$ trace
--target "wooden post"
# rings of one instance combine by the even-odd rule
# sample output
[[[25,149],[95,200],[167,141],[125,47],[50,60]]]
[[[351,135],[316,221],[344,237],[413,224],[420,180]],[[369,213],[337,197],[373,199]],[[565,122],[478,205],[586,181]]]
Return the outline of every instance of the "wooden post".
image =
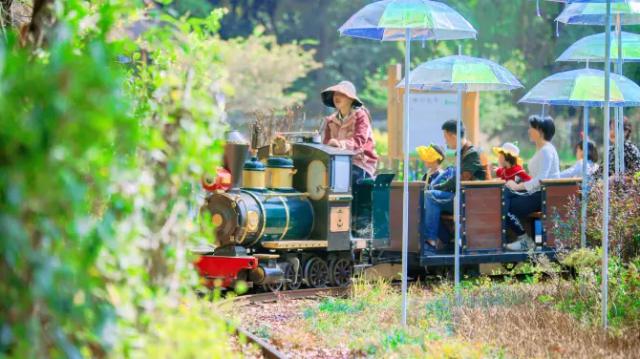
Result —
[[[479,103],[480,97],[478,92],[472,92],[463,94],[463,121],[467,139],[472,142],[475,146],[479,145],[480,136],[479,119]]]
[[[403,111],[402,113],[403,103],[402,99],[403,93],[402,89],[395,88],[402,77],[402,65],[398,64],[393,65],[389,65],[387,69],[387,91],[388,95],[387,102],[387,120],[388,142],[388,157],[391,159],[398,159],[402,157],[402,147]]]

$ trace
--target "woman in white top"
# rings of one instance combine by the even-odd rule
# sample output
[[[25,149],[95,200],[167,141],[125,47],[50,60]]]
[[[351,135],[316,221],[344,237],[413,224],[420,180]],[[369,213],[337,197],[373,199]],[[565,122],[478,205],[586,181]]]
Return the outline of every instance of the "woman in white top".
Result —
[[[560,178],[564,178],[583,177],[583,163],[584,159],[583,146],[583,141],[580,141],[575,147],[575,153],[577,160],[575,164],[571,167],[560,172]],[[598,155],[596,146],[593,141],[589,140],[587,143],[588,154],[587,165],[587,174],[591,177],[598,168]]]
[[[535,248],[535,242],[527,235],[520,218],[525,218],[530,214],[541,210],[541,180],[559,178],[559,158],[556,150],[551,141],[555,133],[555,126],[552,118],[548,116],[543,117],[535,115],[529,118],[529,126],[528,134],[531,141],[535,143],[536,152],[529,162],[528,167],[531,180],[520,184],[510,180],[506,183],[505,204],[507,212],[506,225],[513,230],[518,237],[516,241],[507,245],[507,250],[522,251]]]

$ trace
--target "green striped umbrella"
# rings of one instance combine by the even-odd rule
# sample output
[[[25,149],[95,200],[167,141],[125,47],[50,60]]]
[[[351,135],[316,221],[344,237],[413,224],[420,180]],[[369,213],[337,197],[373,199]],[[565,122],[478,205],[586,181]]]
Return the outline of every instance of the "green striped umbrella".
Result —
[[[466,19],[447,5],[436,1],[422,0],[382,0],[367,5],[350,17],[344,25],[339,28],[340,35],[346,36],[384,41],[405,41],[405,75],[410,69],[410,40],[450,40],[475,38],[477,32]],[[408,254],[408,224],[409,210],[408,206],[409,144],[407,137],[410,130],[409,105],[410,91],[405,91],[404,98],[404,127],[403,131],[404,151],[403,206],[402,269],[402,324],[406,326],[407,318],[407,276]],[[456,298],[459,299],[459,246],[456,242],[455,249],[455,258],[454,262]],[[459,226],[456,226],[456,232],[459,232]],[[456,214],[460,211],[457,205]]]
[[[577,41],[563,52],[556,61],[571,62],[604,62],[605,58],[604,50],[605,44],[605,33],[598,34],[587,36]],[[635,62],[640,61],[640,35],[627,32],[621,32],[621,39],[612,39],[610,53],[610,59],[618,59],[618,44],[622,42],[621,57],[622,62]]]
[[[605,100],[604,71],[593,69],[579,69],[555,74],[544,79],[528,92],[519,102],[549,105],[574,106],[599,107],[604,106]],[[640,87],[628,78],[612,73],[610,85],[610,107],[625,107],[640,106]]]
[[[450,40],[475,38],[477,32],[466,19],[447,5],[436,1],[420,0],[384,0],[369,4],[350,17],[339,29],[341,35],[346,36],[384,41],[407,41],[407,29],[410,40]]]
[[[510,90],[523,87],[522,85],[512,73],[504,67],[489,60],[466,56],[457,55],[444,57],[426,62],[420,65],[409,74],[409,87],[418,90],[432,90],[472,92]],[[400,82],[399,87],[404,87],[403,82]]]

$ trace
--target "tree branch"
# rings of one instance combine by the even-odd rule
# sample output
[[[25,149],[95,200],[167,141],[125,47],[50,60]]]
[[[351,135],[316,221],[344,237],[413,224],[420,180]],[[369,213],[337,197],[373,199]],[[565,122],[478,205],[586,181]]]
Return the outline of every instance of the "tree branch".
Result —
[[[46,30],[52,26],[54,22],[53,14],[51,10],[54,0],[34,0],[33,4],[31,21],[27,27],[26,31],[23,35],[23,43],[29,42],[33,44],[37,47],[41,46],[44,42]]]
[[[10,27],[12,24],[12,16],[11,9],[13,1],[14,0],[0,0],[0,25],[2,28],[3,32],[5,32],[5,28]]]

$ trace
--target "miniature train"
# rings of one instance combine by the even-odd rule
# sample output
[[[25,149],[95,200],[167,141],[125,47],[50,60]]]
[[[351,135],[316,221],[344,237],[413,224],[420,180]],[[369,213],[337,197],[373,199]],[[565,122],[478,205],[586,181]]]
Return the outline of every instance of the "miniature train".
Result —
[[[352,152],[315,143],[312,138],[302,138],[299,142],[289,144],[290,156],[272,156],[270,145],[260,148],[255,156],[249,159],[249,145],[228,143],[225,150],[225,162],[233,181],[231,186],[211,187],[201,214],[215,225],[215,248],[201,253],[195,264],[200,275],[210,287],[230,288],[239,280],[268,290],[299,289],[302,285],[313,287],[348,285],[356,268],[365,268],[383,264],[400,263],[402,216],[402,182],[393,182],[393,174],[378,174],[374,180],[366,180],[352,187],[350,183]],[[531,252],[506,252],[507,236],[503,195],[505,184],[501,181],[462,182],[461,226],[462,238],[461,264],[470,266],[486,263],[513,263],[529,260]],[[581,178],[543,181],[543,211],[530,219],[539,229],[536,236],[535,225],[530,226],[537,245],[535,253],[555,257],[551,216],[566,214],[564,207],[570,197],[578,193]],[[434,271],[453,265],[453,247],[428,255],[422,255],[419,237],[420,203],[419,198],[424,188],[424,182],[411,182],[410,187],[409,266],[412,271]],[[451,230],[452,216],[443,215],[442,220]]]

